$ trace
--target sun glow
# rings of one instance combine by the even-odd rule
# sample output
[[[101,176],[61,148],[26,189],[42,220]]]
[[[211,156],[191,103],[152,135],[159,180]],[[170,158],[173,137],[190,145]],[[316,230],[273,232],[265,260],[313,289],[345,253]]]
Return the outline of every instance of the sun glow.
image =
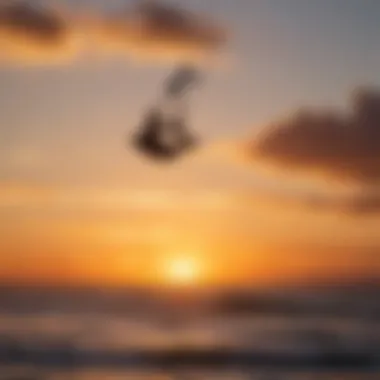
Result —
[[[178,257],[168,260],[166,265],[165,272],[166,279],[171,283],[175,285],[190,285],[195,284],[200,281],[201,274],[202,270],[201,266],[199,262],[193,258],[187,257]]]

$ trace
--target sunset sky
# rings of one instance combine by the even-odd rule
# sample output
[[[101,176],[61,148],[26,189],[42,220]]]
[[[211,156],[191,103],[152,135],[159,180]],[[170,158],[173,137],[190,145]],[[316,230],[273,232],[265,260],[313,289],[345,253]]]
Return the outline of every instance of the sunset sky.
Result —
[[[358,86],[379,85],[380,49],[380,2],[368,0],[178,0],[177,4],[218,21],[228,37],[226,45],[216,55],[214,66],[205,65],[206,81],[192,98],[191,126],[205,141],[199,151],[171,165],[159,165],[141,157],[127,145],[128,138],[136,129],[145,110],[157,97],[162,81],[184,54],[194,58],[205,46],[179,35],[174,44],[163,43],[155,48],[141,40],[135,47],[132,36],[122,42],[118,28],[98,26],[98,15],[128,5],[133,1],[102,0],[62,1],[57,2],[65,9],[84,18],[79,22],[67,17],[67,23],[78,35],[89,31],[101,39],[91,42],[103,51],[95,54],[83,48],[78,54],[67,50],[66,33],[51,42],[54,50],[14,35],[0,9],[0,280],[19,282],[52,282],[76,284],[150,284],[163,281],[170,260],[191,258],[200,264],[202,274],[198,280],[205,284],[258,284],[314,278],[380,275],[380,197],[377,192],[380,175],[380,132],[366,126],[371,142],[346,143],[348,148],[340,153],[329,136],[315,142],[322,159],[310,149],[296,149],[289,143],[278,149],[278,139],[260,141],[247,153],[245,143],[263,129],[266,133],[302,107],[325,108],[347,114],[352,110],[351,94]],[[355,192],[371,193],[353,204],[346,200]],[[332,160],[324,146],[331,146],[336,155]],[[301,134],[301,145],[314,139]],[[322,129],[331,122],[323,118]]]

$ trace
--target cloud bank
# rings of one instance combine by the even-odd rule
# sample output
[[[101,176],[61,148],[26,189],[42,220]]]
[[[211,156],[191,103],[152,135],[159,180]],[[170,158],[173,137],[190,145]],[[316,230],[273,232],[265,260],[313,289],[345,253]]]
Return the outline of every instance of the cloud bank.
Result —
[[[376,216],[380,214],[380,90],[376,88],[359,88],[353,92],[349,110],[344,113],[333,109],[301,110],[292,114],[287,118],[266,125],[253,137],[218,144],[217,155],[231,158],[255,170],[257,175],[263,170],[271,175],[271,180],[276,179],[281,190],[281,183],[297,184],[299,180],[322,180],[318,186],[324,184],[323,191],[303,192],[298,191],[293,193],[277,191],[274,195],[268,188],[267,197],[271,202],[285,204],[294,208],[301,208],[315,212],[333,212],[349,216],[368,215]]]
[[[289,118],[269,125],[255,138],[244,145],[244,155],[252,164],[267,165],[287,172],[291,175],[298,173],[309,175],[318,174],[357,186],[371,187],[380,183],[380,91],[373,89],[360,89],[354,93],[351,111],[345,114],[334,111],[301,111]]]
[[[163,58],[171,60],[198,60],[214,53],[226,43],[226,30],[216,23],[202,16],[191,13],[181,8],[156,2],[140,2],[131,8],[110,12],[70,10],[38,5],[30,1],[28,2],[0,2],[0,60],[5,61],[12,61],[20,63],[36,62],[43,63],[54,61],[60,62],[74,59],[89,52],[114,54],[147,58]]]

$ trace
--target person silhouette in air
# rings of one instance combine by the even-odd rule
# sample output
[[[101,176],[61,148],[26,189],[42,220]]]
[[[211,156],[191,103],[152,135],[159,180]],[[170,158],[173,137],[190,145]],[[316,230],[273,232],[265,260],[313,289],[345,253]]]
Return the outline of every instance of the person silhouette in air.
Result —
[[[198,142],[197,140],[188,129],[185,120],[185,114],[183,106],[185,103],[185,97],[190,86],[196,82],[198,78],[196,70],[186,67],[177,70],[168,80],[164,90],[164,100],[167,106],[170,106],[174,112],[170,115],[165,115],[164,109],[163,105],[156,107],[149,111],[142,125],[142,132],[137,135],[134,140],[134,144],[136,148],[151,158],[165,160],[174,160],[197,146]]]
[[[135,146],[144,153],[157,159],[171,160],[188,151],[196,145],[196,139],[186,129],[185,123],[180,117],[176,117],[171,120],[166,120],[158,109],[153,109],[147,116],[143,127],[143,131],[135,140]]]

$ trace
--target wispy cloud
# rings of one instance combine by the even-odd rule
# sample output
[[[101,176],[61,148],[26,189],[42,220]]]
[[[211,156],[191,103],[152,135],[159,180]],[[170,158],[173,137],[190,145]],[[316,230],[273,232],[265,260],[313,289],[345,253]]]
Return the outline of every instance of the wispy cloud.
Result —
[[[149,190],[118,188],[84,187],[56,186],[37,182],[9,181],[1,181],[0,186],[0,207],[23,206],[55,208],[66,208],[102,210],[127,210],[167,211],[200,209],[209,211],[214,210],[227,209],[237,204],[234,194],[222,194],[211,191],[193,191],[189,192],[162,190]]]
[[[174,60],[198,60],[214,52],[226,43],[226,32],[224,28],[205,17],[191,13],[181,8],[156,2],[139,2],[135,7],[122,9],[112,12],[102,12],[89,9],[83,11],[37,5],[31,2],[16,2],[0,3],[0,58],[4,61],[23,63],[35,62],[40,63],[67,62],[89,52],[154,59],[159,58]]]

